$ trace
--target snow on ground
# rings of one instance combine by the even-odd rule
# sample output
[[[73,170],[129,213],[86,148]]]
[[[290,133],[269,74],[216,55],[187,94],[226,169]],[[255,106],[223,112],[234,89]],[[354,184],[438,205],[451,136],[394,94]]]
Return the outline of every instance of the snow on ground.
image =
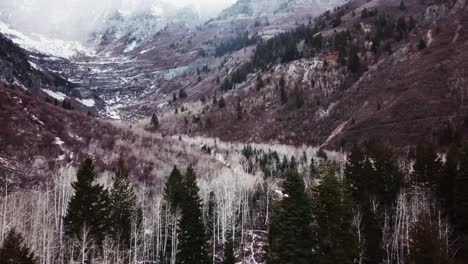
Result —
[[[124,53],[126,53],[132,51],[136,48],[137,44],[137,43],[138,42],[134,41],[129,44],[127,46],[124,51]]]
[[[165,107],[166,106],[170,104],[167,102],[165,102],[160,104],[156,107],[160,109]]]
[[[35,116],[36,115],[31,114],[32,119],[37,122],[41,125],[44,126],[45,125],[40,119]]]
[[[67,95],[64,94],[60,92],[57,92],[46,89],[42,89],[42,91],[46,93],[48,95],[60,101],[63,101],[66,97],[67,99]]]
[[[116,107],[111,106],[107,105],[104,113],[103,114],[108,117],[112,119],[119,120],[121,119],[121,117],[116,109]]]
[[[318,110],[316,114],[318,119],[323,119],[329,116],[329,115],[334,108],[335,108],[336,104],[337,103],[332,103],[325,109],[322,107]]]
[[[31,61],[28,61],[31,66],[32,67],[37,70],[41,71],[42,69],[35,63]]]
[[[33,120],[42,126],[46,125],[44,124],[45,123],[41,121],[38,117],[33,114],[29,112],[29,111],[25,106],[24,110]]]
[[[94,99],[77,99],[77,101],[78,101],[82,104],[88,107],[92,107],[95,106],[95,102]]]
[[[190,67],[184,66],[180,67],[178,67],[170,69],[163,71],[163,78],[168,81],[173,79],[183,74],[190,69],[188,68]]]
[[[144,54],[154,49],[155,48],[149,48],[151,49],[146,49],[141,51],[140,54]]]
[[[0,21],[0,32],[9,38],[15,43],[25,49],[34,52],[38,52],[58,57],[65,58],[70,58],[78,54],[85,54],[90,56],[96,53],[90,49],[86,48],[78,42],[74,41],[67,41],[55,39],[47,38],[41,35],[37,34],[26,35],[18,31],[11,28],[6,24]]]

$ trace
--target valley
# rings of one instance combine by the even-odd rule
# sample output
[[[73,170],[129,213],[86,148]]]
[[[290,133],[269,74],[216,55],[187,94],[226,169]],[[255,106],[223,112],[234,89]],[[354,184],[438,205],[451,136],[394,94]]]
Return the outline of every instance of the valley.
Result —
[[[463,263],[467,260],[468,217],[466,213],[468,105],[467,91],[468,2],[457,0],[239,0],[207,19],[207,11],[189,4],[179,8],[165,1],[134,1],[131,9],[111,8],[88,23],[94,29],[81,41],[24,32],[11,26],[13,10],[0,9],[0,245],[13,245],[0,247],[0,264],[8,257],[19,263],[91,263],[232,264],[339,263],[384,264]],[[35,258],[23,252],[27,247]]]

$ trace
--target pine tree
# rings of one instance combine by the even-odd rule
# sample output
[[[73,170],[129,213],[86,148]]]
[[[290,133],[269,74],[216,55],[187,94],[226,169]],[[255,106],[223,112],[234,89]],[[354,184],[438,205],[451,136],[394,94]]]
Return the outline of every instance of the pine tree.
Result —
[[[234,249],[233,234],[231,230],[227,230],[229,231],[226,234],[226,240],[224,244],[224,259],[223,264],[234,264],[237,262],[236,261],[234,253]]]
[[[395,201],[404,184],[404,178],[399,166],[398,159],[391,147],[379,142],[371,142],[367,144],[366,150],[368,156],[364,170],[365,175],[368,175],[368,179],[367,186],[369,194],[377,198],[379,203],[389,209]]]
[[[239,99],[236,106],[237,119],[240,120],[242,119],[243,111],[240,99]]]
[[[218,106],[219,108],[223,108],[226,107],[226,103],[224,97],[221,97],[218,102]]]
[[[353,46],[350,49],[349,53],[348,64],[348,68],[351,73],[358,73],[361,69],[361,64],[360,59],[358,55],[357,48]]]
[[[392,168],[392,166],[382,166],[383,158],[377,158],[375,153],[371,154],[374,166],[373,166],[369,159],[356,144],[352,149],[346,164],[345,173],[345,178],[347,186],[351,190],[354,200],[359,206],[362,216],[361,228],[364,241],[363,247],[365,263],[372,264],[376,264],[381,263],[384,253],[382,246],[382,227],[378,220],[378,213],[371,210],[372,207],[371,200],[376,197],[380,200],[384,199],[385,193],[391,190],[391,185],[386,183],[393,181],[386,179],[379,180],[381,173],[386,177],[394,177],[394,175],[385,172],[377,171],[387,167]],[[389,201],[394,201],[390,197]],[[384,187],[377,187],[380,185]]]
[[[130,182],[127,168],[125,166],[123,158],[121,157],[118,162],[112,188],[110,192],[111,214],[110,213],[112,225],[111,231],[113,240],[123,248],[129,248],[131,244],[132,232],[139,224],[141,212],[137,207],[137,199]]]
[[[155,130],[156,129],[159,127],[159,121],[157,115],[154,113],[152,116],[151,120],[151,124]]]
[[[257,91],[261,90],[264,86],[264,83],[262,79],[261,75],[258,75],[256,81],[256,87]]]
[[[427,46],[427,45],[424,39],[421,38],[419,41],[417,48],[418,46],[418,50],[422,50],[426,48]]]
[[[406,10],[406,6],[404,1],[402,0],[400,3],[399,8],[401,11],[405,11]]]
[[[8,233],[8,234],[3,242],[2,246],[0,249],[0,264],[32,264],[37,263],[34,254],[27,246],[24,241],[23,237],[13,229]]]
[[[433,145],[425,142],[422,142],[417,145],[415,152],[415,160],[413,168],[413,175],[414,184],[422,187],[429,188],[434,191],[438,181],[437,177],[440,175],[440,171],[442,164],[440,159],[437,154]]]
[[[182,216],[178,224],[178,250],[176,264],[209,264],[208,251],[205,229],[203,222],[203,218],[201,204],[201,200],[198,193],[199,189],[196,182],[196,176],[192,166],[189,166],[185,175],[184,182],[183,197],[181,205]]]
[[[96,245],[100,246],[108,233],[110,225],[110,205],[108,192],[100,185],[93,184],[95,177],[94,165],[92,159],[86,159],[82,164],[77,174],[77,181],[71,184],[74,190],[74,194],[69,203],[64,221],[65,233],[70,238],[77,239],[83,245]]]
[[[454,220],[457,232],[459,236],[459,243],[461,247],[460,252],[466,256],[468,248],[468,188],[468,145],[466,145],[463,150],[461,159],[460,160],[460,170],[458,174],[456,179],[455,198],[455,210],[454,214],[455,216]]]
[[[288,100],[288,97],[284,87],[282,85],[280,88],[280,98],[281,104],[286,104]]]
[[[353,206],[350,195],[342,183],[337,178],[333,169],[328,166],[323,171],[321,184],[316,189],[316,195],[315,206],[316,218],[318,229],[317,233],[318,243],[317,257],[320,264],[334,264],[336,263],[349,264],[355,263],[359,253],[359,249],[357,237],[357,233],[353,224],[353,215],[352,210]]]
[[[163,236],[167,238],[165,242],[165,248],[161,251],[160,260],[163,263],[172,263],[172,255],[174,250],[176,246],[177,237],[176,227],[173,221],[178,219],[181,208],[184,187],[183,186],[183,176],[175,165],[166,181],[164,191],[164,201],[162,210],[161,210],[163,214],[170,213],[168,218],[165,214],[161,217],[162,221],[161,225],[163,226],[162,228]]]
[[[173,211],[174,212],[179,209],[180,205],[182,201],[182,193],[184,188],[183,185],[183,177],[179,170],[178,169],[175,165],[166,182],[164,193],[164,196],[165,200]]]
[[[454,263],[452,258],[449,253],[444,240],[440,238],[437,228],[431,221],[430,216],[426,215],[421,215],[418,222],[413,226],[410,232],[410,241],[409,250],[410,254],[408,257],[408,263],[417,264],[450,264]]]
[[[354,145],[347,160],[345,171],[345,178],[355,200],[355,201],[360,202],[364,200],[369,194],[366,186],[369,181],[366,179],[365,166],[366,159],[362,151],[358,145]]]
[[[453,219],[453,215],[455,203],[454,199],[455,197],[455,189],[456,179],[459,172],[459,166],[460,152],[457,147],[452,145],[449,150],[446,156],[446,161],[442,167],[438,185],[439,186],[437,194],[439,199],[442,206],[445,210],[450,219]]]
[[[371,210],[372,206],[370,202],[361,205],[362,215],[362,222],[361,224],[362,234],[364,241],[364,258],[366,264],[381,264],[385,254],[382,243],[383,233],[381,224],[378,218],[378,213]]]
[[[340,48],[338,55],[337,61],[340,65],[345,66],[347,62],[346,59],[346,50],[344,48]]]
[[[270,227],[270,254],[271,263],[281,264],[286,263],[292,263],[303,264],[310,263],[312,256],[312,250],[314,246],[313,234],[311,226],[312,220],[310,201],[305,189],[304,182],[298,172],[294,161],[291,161],[290,165],[286,173],[286,179],[283,186],[284,197],[274,212],[275,215]]]

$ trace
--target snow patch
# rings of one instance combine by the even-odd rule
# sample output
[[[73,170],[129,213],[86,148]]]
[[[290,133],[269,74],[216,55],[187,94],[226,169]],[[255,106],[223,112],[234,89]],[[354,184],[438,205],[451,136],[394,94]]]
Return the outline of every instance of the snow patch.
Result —
[[[32,67],[37,70],[42,71],[42,69],[35,63],[31,61],[28,61],[31,66]]]
[[[63,101],[66,97],[67,99],[67,95],[64,94],[64,93],[52,91],[47,89],[42,89],[43,93],[44,92],[51,97],[60,101]]]
[[[141,51],[140,54],[144,54],[154,49],[155,48],[149,48],[151,49],[146,49]]]
[[[138,42],[134,41],[129,44],[127,46],[124,51],[124,53],[127,53],[134,50],[136,48],[137,44],[137,43]]]
[[[58,145],[62,147],[65,143],[61,138],[57,137],[56,137],[54,141],[54,144]]]
[[[77,101],[78,101],[82,104],[88,107],[93,107],[95,106],[95,102],[94,99],[77,99]]]
[[[165,102],[160,104],[156,107],[160,109],[166,107],[164,106],[169,105],[169,103],[167,102]]]
[[[161,71],[156,73],[164,78],[164,80],[169,81],[183,74],[189,70],[189,67],[187,66],[184,66],[180,67],[172,68],[170,69]]]
[[[35,116],[36,115],[31,114],[32,119],[37,122],[41,125],[44,126],[45,125],[40,119]]]
[[[323,119],[329,116],[329,115],[334,108],[336,104],[337,103],[331,103],[326,109],[320,108],[317,113],[318,119]]]
[[[118,112],[115,108],[115,107],[110,106],[106,106],[105,112],[104,114],[108,117],[115,120],[121,120],[121,117]]]

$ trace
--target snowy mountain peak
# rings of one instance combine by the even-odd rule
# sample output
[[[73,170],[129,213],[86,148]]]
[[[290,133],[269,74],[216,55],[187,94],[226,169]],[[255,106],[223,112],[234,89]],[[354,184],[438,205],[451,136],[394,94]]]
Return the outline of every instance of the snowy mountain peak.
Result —
[[[18,31],[12,28],[8,25],[0,21],[0,32],[10,39],[15,43],[21,47],[31,52],[36,52],[45,54],[56,57],[66,58],[70,58],[77,55],[83,55],[92,56],[94,53],[94,51],[90,49],[85,47],[78,42],[74,41],[70,41],[48,38],[42,35],[38,34],[32,34],[28,35]]]

